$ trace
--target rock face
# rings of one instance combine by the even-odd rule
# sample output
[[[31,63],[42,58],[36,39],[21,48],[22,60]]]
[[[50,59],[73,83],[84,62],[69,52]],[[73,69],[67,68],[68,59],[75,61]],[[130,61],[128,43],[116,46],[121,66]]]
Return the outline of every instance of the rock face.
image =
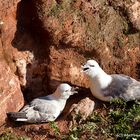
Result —
[[[88,87],[87,81],[83,74],[80,73],[81,69],[81,64],[85,62],[88,59],[94,59],[99,62],[99,63],[106,72],[110,73],[123,73],[138,79],[140,78],[140,24],[139,19],[140,11],[139,9],[140,1],[136,0],[125,0],[121,1],[117,0],[75,0],[77,1],[69,0],[30,0],[32,1],[24,0],[19,1],[17,0],[0,0],[0,42],[2,47],[0,48],[2,59],[0,59],[0,63],[6,64],[10,68],[10,72],[13,76],[17,76],[25,97],[28,100],[38,96],[45,95],[52,92],[60,82],[68,82],[77,86]]]
[[[23,105],[24,103],[23,95],[21,91],[19,81],[17,77],[14,73],[15,68],[16,69],[12,60],[13,54],[11,42],[14,37],[14,36],[16,29],[16,21],[15,19],[16,13],[15,13],[17,6],[18,1],[11,1],[5,0],[7,1],[0,1],[0,44],[0,125],[2,125],[7,117],[6,113],[12,111],[19,111]]]
[[[17,77],[13,74],[12,73],[8,65],[7,66],[5,61],[2,62],[1,60],[0,65],[0,126],[4,121],[5,123],[5,118],[7,117],[6,114],[8,112],[14,111],[14,112],[18,111],[23,107],[24,101],[22,93],[20,87],[19,81]]]
[[[135,78],[139,78],[140,54],[139,23],[139,11],[138,6],[140,2],[138,1],[129,2],[127,1],[99,0],[98,1],[94,0],[76,0],[78,1],[64,0],[59,1],[57,0],[50,1],[46,0],[33,0],[33,5],[34,3],[37,19],[40,21],[43,32],[38,32],[42,35],[46,34],[46,41],[48,38],[49,42],[49,52],[48,73],[49,83],[51,87],[58,83],[56,82],[66,81],[76,85],[84,86],[88,86],[87,82],[83,76],[80,72],[80,65],[86,60],[92,58],[98,61],[105,71],[109,73],[123,73],[131,76]]]

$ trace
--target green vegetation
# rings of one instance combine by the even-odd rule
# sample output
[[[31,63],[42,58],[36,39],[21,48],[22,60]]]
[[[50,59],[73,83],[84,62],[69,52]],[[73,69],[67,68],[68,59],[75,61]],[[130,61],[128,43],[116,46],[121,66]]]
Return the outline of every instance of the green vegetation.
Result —
[[[28,137],[22,136],[18,136],[14,133],[11,131],[7,131],[0,134],[0,140],[32,140]]]
[[[48,16],[60,17],[59,16],[59,14],[63,11],[71,12],[71,7],[72,9],[71,4],[73,1],[74,0],[66,0],[64,1],[60,4],[59,4],[55,2],[53,2],[52,6],[50,8],[48,14],[47,12]]]
[[[112,140],[118,139],[125,140],[132,140],[132,138],[139,138],[140,140],[140,102],[129,102],[127,103],[121,100],[114,100],[108,105],[104,105],[103,109],[102,107],[102,112],[100,111],[94,111],[92,115],[87,119],[87,121],[77,126],[74,126],[70,131],[68,135],[65,139],[71,140],[75,140],[82,139],[83,137],[87,139],[101,139],[105,140],[109,138]]]
[[[58,136],[56,135],[60,135],[60,131],[57,125],[54,121],[48,123],[50,124],[50,125],[53,130],[55,135]]]
[[[62,9],[63,7],[61,5],[55,4],[51,7],[53,8],[50,8],[50,11],[48,13],[49,16],[53,16],[57,17]]]
[[[86,139],[90,140],[94,140],[98,139],[105,140],[109,139],[110,140],[132,140],[134,137],[138,140],[140,139],[140,102],[136,101],[131,102],[127,102],[127,103],[121,100],[114,100],[109,103],[105,104],[101,108],[94,111],[91,116],[88,117],[86,121],[84,121],[79,124],[74,124],[69,128],[69,132],[60,132],[60,130],[56,122],[50,122],[49,124],[52,129],[53,133],[52,135],[54,139],[59,140],[59,139],[64,140],[82,140]],[[31,140],[30,138],[21,136],[18,136],[11,131],[7,131],[0,134],[0,140]],[[47,139],[47,134],[45,131],[45,133]]]
[[[140,134],[140,104],[139,102],[128,102],[126,105],[126,103],[122,101],[123,102],[117,102],[119,103],[114,105],[112,110],[108,113],[110,126],[111,127],[110,130],[112,131],[109,131],[115,135],[120,133],[127,134]]]

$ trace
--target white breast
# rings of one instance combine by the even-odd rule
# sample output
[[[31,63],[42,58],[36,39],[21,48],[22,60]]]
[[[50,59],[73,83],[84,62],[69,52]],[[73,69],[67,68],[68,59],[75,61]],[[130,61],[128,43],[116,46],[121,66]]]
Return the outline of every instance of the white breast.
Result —
[[[102,89],[107,88],[107,86],[111,83],[112,79],[111,77],[107,77],[103,79],[100,78],[96,79],[90,79],[89,85],[90,83],[89,87],[90,85],[90,89],[93,95],[94,96],[99,99],[103,101],[109,101],[110,99],[110,97],[108,97],[104,96],[103,91],[102,93]]]

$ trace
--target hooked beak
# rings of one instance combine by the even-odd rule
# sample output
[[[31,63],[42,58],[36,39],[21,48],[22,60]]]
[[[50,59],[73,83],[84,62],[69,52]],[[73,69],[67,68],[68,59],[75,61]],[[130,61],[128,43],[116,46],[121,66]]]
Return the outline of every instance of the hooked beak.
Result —
[[[72,95],[78,93],[78,91],[76,91],[80,88],[76,87],[72,87],[71,90]]]
[[[80,67],[82,68],[81,72],[84,72],[90,68],[86,65]]]

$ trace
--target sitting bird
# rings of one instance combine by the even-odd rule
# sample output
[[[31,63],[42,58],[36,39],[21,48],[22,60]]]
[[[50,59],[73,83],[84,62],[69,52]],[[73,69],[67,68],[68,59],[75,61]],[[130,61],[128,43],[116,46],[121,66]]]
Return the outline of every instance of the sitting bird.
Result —
[[[73,104],[70,109],[67,115],[68,117],[69,118],[73,120],[71,121],[70,122],[70,127],[72,127],[72,126],[77,124],[75,123],[79,123],[79,124],[87,119],[93,112],[95,104],[96,103],[87,97],[84,99],[83,99],[76,104]]]
[[[140,98],[140,82],[126,75],[120,74],[114,74],[110,75],[103,71],[103,70],[95,60],[88,60],[84,66],[82,66],[82,70],[88,78],[89,82],[89,86],[91,91],[93,95],[94,96],[100,100],[105,101],[110,101],[113,99],[119,98],[124,100],[126,101],[139,100]]]
[[[42,97],[36,98],[29,104],[24,107],[21,111],[17,112],[11,112],[7,113],[8,117],[9,117],[15,121],[19,121],[31,123],[37,123],[53,121],[57,119],[57,118],[63,110],[66,104],[67,99],[72,95],[77,92],[74,87],[72,87],[69,85],[65,83],[63,83],[59,85],[54,93],[50,95]]]

